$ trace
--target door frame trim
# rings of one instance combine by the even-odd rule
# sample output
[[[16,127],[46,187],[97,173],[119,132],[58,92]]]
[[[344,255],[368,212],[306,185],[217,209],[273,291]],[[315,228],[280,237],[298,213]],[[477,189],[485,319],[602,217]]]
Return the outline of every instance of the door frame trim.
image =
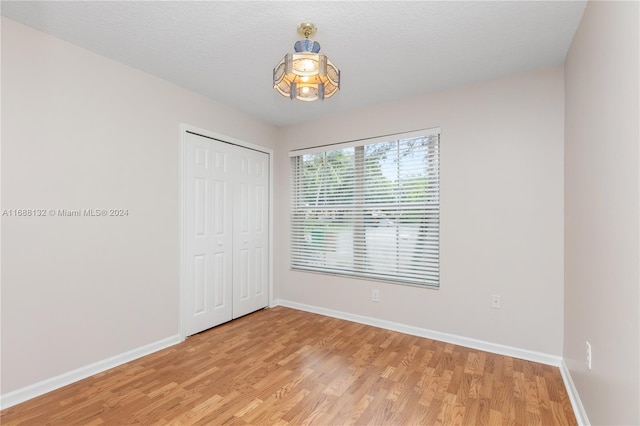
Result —
[[[186,321],[184,317],[187,311],[185,304],[187,299],[186,294],[185,225],[186,169],[185,165],[186,153],[186,139],[187,133],[195,134],[222,142],[231,144],[269,154],[269,180],[268,191],[269,195],[268,220],[269,235],[268,278],[268,306],[270,306],[273,298],[273,176],[274,153],[272,149],[251,143],[204,129],[184,123],[180,123],[180,151],[179,160],[180,182],[179,188],[180,194],[179,219],[180,223],[179,250],[180,277],[179,284],[179,331],[180,341],[184,341],[186,337]]]

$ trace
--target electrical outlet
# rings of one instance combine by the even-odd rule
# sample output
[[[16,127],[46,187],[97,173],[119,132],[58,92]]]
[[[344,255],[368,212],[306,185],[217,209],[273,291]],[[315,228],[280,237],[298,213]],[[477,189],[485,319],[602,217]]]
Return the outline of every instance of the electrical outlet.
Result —
[[[593,369],[592,368],[592,354],[591,345],[587,340],[586,343],[586,358],[585,363],[589,370]]]
[[[491,300],[491,307],[494,309],[500,309],[501,307],[501,296],[499,295],[492,295]]]
[[[379,290],[375,289],[373,289],[371,295],[371,300],[374,302],[380,302],[380,294]]]

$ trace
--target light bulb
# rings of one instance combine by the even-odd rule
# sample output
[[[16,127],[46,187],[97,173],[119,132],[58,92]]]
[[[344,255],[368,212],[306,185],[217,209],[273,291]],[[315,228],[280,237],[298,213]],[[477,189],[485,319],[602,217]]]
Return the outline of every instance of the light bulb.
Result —
[[[315,65],[313,61],[307,59],[302,61],[302,67],[304,71],[308,71],[313,70],[315,69]]]

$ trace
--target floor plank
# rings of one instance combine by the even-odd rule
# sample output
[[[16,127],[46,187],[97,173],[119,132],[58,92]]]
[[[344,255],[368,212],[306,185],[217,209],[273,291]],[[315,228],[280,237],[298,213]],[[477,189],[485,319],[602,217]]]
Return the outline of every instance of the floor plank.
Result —
[[[20,425],[237,425],[354,425],[358,424],[389,425],[421,424],[426,425],[577,425],[558,368],[282,307],[263,310],[191,337],[183,343],[104,372],[0,412],[0,425]]]

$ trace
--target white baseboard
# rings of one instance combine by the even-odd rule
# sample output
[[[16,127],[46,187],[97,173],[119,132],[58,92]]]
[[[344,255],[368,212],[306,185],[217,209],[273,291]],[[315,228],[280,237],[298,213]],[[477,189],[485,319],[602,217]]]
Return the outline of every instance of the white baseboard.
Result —
[[[589,420],[574,383],[567,365],[564,360],[561,361],[560,370],[561,374],[578,424],[582,426],[589,426],[590,424]]]
[[[60,388],[75,382],[99,373],[158,351],[181,342],[179,335],[175,335],[130,351],[91,364],[62,374],[4,394],[0,395],[0,409],[4,409]]]
[[[303,304],[281,299],[277,299],[272,302],[271,306],[282,306],[314,313],[355,322],[399,332],[449,343],[521,359],[558,367],[560,366],[562,357],[503,345],[447,333],[417,327],[380,319],[353,314],[315,306]]]
[[[282,306],[355,322],[399,332],[499,354],[559,367],[564,382],[579,425],[588,425],[590,424],[567,367],[561,357],[547,354],[503,345],[403,324],[299,303],[281,299],[272,300],[271,307]],[[0,409],[5,409],[83,379],[158,351],[181,342],[180,336],[176,335],[144,346],[36,383],[0,396]]]

